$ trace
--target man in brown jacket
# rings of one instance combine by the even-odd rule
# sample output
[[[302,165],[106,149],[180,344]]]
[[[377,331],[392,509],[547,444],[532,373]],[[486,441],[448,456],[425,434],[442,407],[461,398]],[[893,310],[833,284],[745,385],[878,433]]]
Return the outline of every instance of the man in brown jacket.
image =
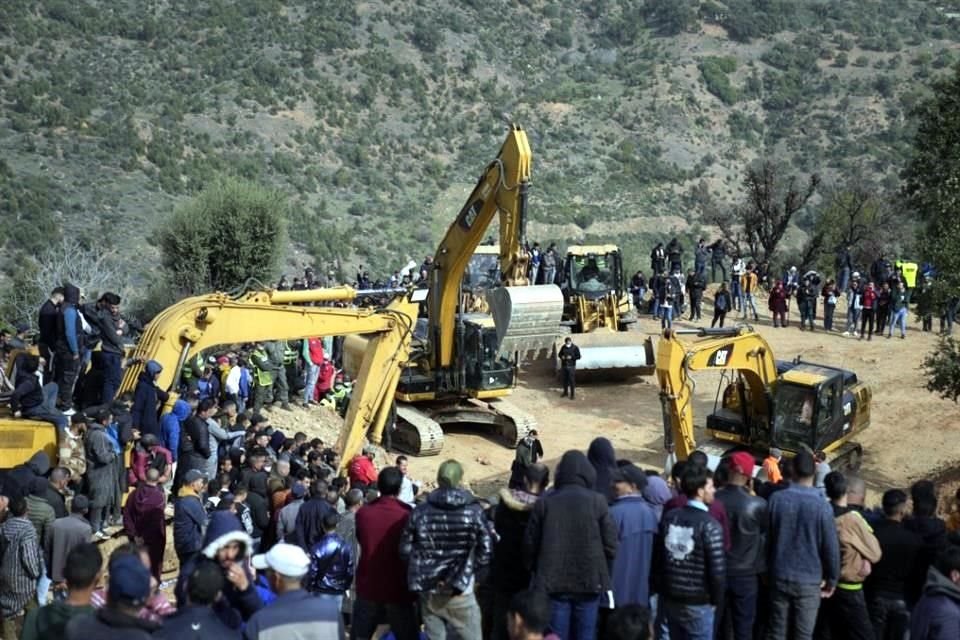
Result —
[[[818,629],[829,629],[831,637],[855,640],[873,640],[874,634],[867,608],[862,584],[870,573],[872,565],[881,559],[881,548],[871,528],[859,512],[848,507],[847,498],[848,481],[841,472],[830,472],[825,479],[825,489],[833,507],[841,554],[840,580],[832,597],[823,601],[820,611],[817,625]]]

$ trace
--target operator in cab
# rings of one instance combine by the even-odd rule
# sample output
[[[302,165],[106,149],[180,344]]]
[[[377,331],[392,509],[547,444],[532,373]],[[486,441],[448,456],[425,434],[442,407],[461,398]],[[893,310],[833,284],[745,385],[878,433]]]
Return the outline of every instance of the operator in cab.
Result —
[[[567,336],[564,341],[564,345],[559,350],[558,355],[561,365],[561,371],[563,382],[563,390],[562,397],[568,397],[575,400],[575,385],[576,363],[581,357],[580,351],[577,345],[574,344],[571,337]]]

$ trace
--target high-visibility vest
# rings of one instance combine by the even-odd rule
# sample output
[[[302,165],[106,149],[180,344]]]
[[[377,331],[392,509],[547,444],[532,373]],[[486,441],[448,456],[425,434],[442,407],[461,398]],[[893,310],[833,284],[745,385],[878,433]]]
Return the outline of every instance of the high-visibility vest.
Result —
[[[897,261],[897,266],[900,268],[904,278],[905,283],[908,288],[915,288],[917,277],[919,270],[918,264],[914,262]]]
[[[284,342],[283,359],[284,365],[289,365],[295,363],[297,359],[297,355],[296,351],[291,348],[288,342]]]
[[[264,350],[260,349],[255,351],[251,354],[251,362],[254,367],[254,378],[257,386],[269,386],[273,384],[273,379],[272,370],[263,365],[269,364],[269,358]]]

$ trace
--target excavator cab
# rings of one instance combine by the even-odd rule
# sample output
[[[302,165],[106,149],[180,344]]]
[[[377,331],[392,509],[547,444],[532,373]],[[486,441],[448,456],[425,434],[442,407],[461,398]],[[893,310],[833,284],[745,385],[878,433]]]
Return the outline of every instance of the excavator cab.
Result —
[[[615,294],[618,298],[623,292],[622,257],[618,248],[600,247],[601,253],[587,252],[569,252],[565,260],[564,269],[564,288],[573,293],[584,296],[589,300],[596,300],[610,293]]]
[[[514,376],[516,368],[513,362],[501,355],[496,328],[490,316],[479,315],[466,317],[463,355],[466,372],[466,388],[474,392],[507,389],[514,387]]]

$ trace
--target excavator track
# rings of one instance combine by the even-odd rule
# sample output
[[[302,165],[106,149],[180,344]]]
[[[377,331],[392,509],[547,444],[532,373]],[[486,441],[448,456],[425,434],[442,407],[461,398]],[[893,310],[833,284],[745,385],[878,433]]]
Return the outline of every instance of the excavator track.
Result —
[[[537,421],[535,417],[519,408],[513,403],[504,399],[497,399],[488,403],[492,408],[495,411],[505,418],[511,421],[514,425],[513,433],[511,437],[512,443],[508,442],[509,448],[515,448],[524,437],[532,430],[537,429]],[[506,441],[506,434],[504,435]]]
[[[405,452],[418,456],[429,456],[439,454],[443,447],[444,433],[439,423],[426,411],[412,405],[398,402],[396,406],[396,430],[392,438],[392,445]]]

